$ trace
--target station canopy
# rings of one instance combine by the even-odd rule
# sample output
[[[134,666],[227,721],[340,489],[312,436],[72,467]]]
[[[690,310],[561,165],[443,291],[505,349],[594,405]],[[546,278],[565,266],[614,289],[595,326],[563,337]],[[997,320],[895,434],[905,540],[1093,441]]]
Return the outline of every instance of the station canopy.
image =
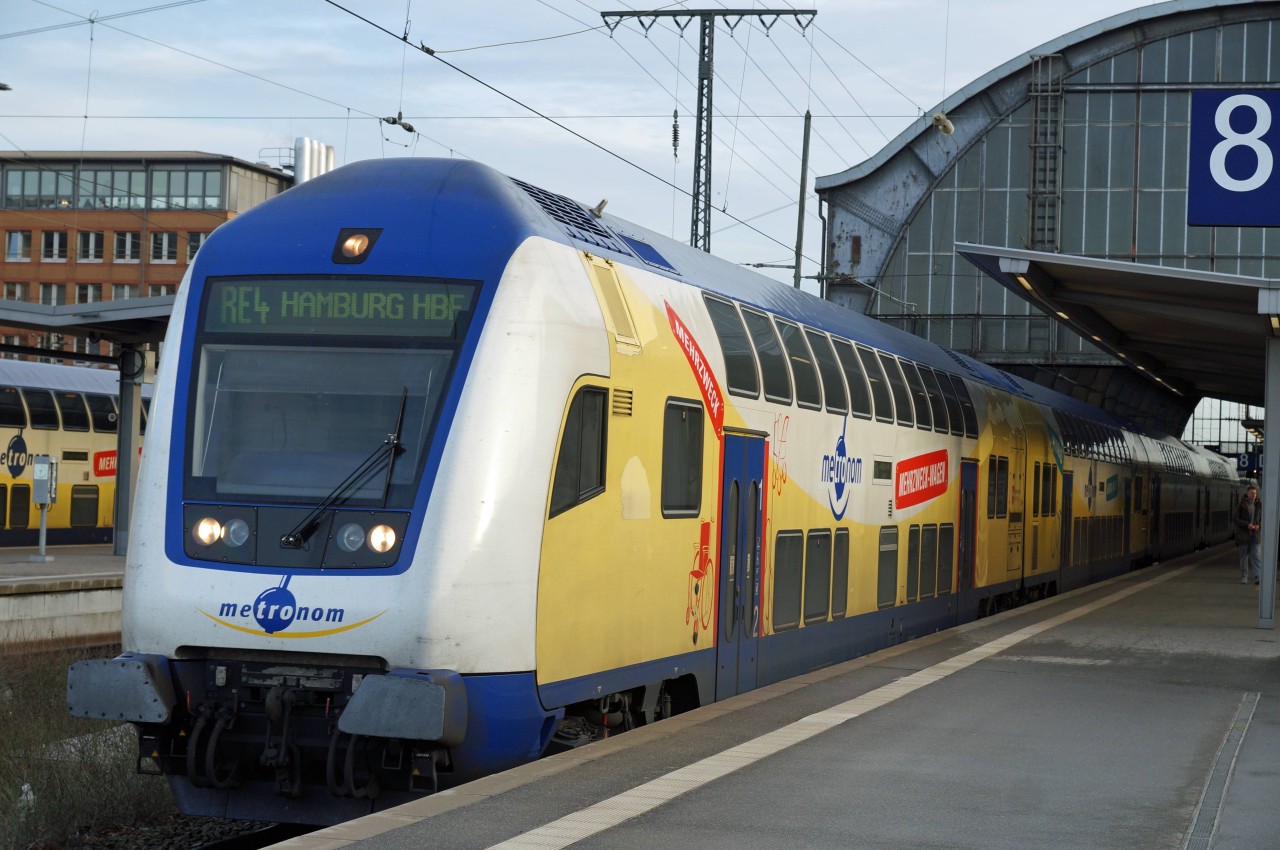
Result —
[[[1014,293],[1063,322],[1098,347],[1159,384],[1193,401],[1206,396],[1263,407],[1267,339],[1280,333],[1280,317],[1260,312],[1260,304],[1265,304],[1279,283],[1266,279],[1002,247],[956,243],[956,252]]]

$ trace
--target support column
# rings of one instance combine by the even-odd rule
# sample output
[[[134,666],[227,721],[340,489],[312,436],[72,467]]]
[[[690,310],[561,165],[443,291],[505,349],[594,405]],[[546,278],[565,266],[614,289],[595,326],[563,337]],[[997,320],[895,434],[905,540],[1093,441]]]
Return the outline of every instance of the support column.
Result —
[[[141,385],[145,368],[145,354],[135,345],[125,344],[120,358],[119,369],[119,397],[120,419],[118,424],[113,555],[126,555],[130,528],[132,502],[140,441],[141,411]]]
[[[1274,629],[1277,556],[1280,545],[1280,485],[1280,430],[1268,426],[1263,445],[1262,493],[1263,519],[1262,523],[1261,572],[1259,600],[1259,628]],[[1264,419],[1272,426],[1280,426],[1280,337],[1268,336],[1266,345],[1265,408]]]

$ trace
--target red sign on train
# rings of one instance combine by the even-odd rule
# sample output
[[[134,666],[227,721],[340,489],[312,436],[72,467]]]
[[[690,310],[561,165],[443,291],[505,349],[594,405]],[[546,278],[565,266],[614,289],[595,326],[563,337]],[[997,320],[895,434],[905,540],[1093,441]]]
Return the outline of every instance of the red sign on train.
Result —
[[[114,449],[110,451],[95,452],[93,456],[95,475],[99,477],[112,477],[116,475],[117,463],[117,453]]]
[[[946,492],[949,480],[949,460],[947,450],[939,450],[899,462],[897,466],[895,494],[895,507],[903,508],[923,503],[942,495]]]

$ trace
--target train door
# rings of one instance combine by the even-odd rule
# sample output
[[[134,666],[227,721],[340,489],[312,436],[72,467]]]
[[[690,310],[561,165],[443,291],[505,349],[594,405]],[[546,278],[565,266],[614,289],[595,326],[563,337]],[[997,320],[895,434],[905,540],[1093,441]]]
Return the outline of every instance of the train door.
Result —
[[[722,699],[756,687],[756,655],[760,610],[760,560],[762,533],[762,492],[765,452],[765,438],[727,433],[724,439],[724,457],[721,502],[721,536],[719,553],[716,699]]]
[[[1133,483],[1131,478],[1127,476],[1124,479],[1124,494],[1122,528],[1122,539],[1125,550],[1122,554],[1127,563],[1133,561],[1131,530],[1132,526],[1132,493]]]
[[[1073,559],[1076,555],[1073,550],[1074,534],[1073,510],[1074,482],[1074,473],[1064,469],[1062,475],[1062,505],[1059,566],[1060,576],[1060,587],[1064,587],[1068,584],[1065,579],[1069,567],[1073,566]]]
[[[1158,561],[1162,556],[1161,550],[1162,532],[1163,525],[1161,509],[1162,503],[1162,476],[1158,474],[1152,476],[1151,507],[1151,548],[1154,559]]]
[[[977,512],[978,462],[971,460],[961,460],[960,501],[958,557],[958,589],[961,593],[975,589],[975,559],[977,543]]]

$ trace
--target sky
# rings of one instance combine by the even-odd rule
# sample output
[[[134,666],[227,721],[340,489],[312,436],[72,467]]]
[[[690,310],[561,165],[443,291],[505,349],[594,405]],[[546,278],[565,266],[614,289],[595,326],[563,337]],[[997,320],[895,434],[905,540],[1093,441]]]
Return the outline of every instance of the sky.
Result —
[[[0,84],[0,151],[196,150],[278,165],[302,135],[334,146],[336,164],[388,157],[465,157],[590,206],[608,198],[610,213],[682,241],[689,239],[697,96],[698,23],[680,31],[669,17],[644,28],[631,18],[609,33],[601,11],[664,9],[814,9],[817,14],[802,32],[795,17],[744,18],[732,29],[718,24],[714,51],[711,252],[734,263],[765,264],[761,272],[789,282],[795,252],[804,111],[813,112],[802,275],[817,275],[822,236],[813,178],[840,172],[870,157],[952,93],[1006,62],[1064,34],[1147,3],[1122,0],[820,0],[798,6],[733,0],[637,6],[627,0],[474,0],[446,3],[417,0],[0,0]],[[673,150],[673,111],[679,114],[679,147]],[[380,119],[399,116],[413,131]]]

